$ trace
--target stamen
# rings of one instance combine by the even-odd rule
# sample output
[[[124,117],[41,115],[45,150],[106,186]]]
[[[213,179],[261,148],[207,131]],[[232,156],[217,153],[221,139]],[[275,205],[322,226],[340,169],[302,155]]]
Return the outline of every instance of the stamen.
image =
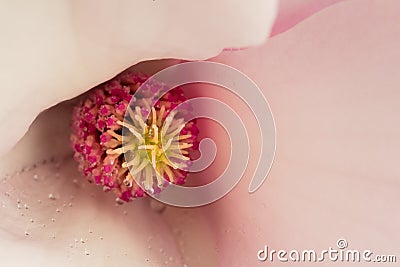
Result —
[[[165,111],[165,107],[166,106],[162,105],[160,110],[159,112],[158,121],[157,119],[157,124],[160,128],[162,125],[162,119],[164,115]]]
[[[143,160],[141,163],[136,169],[132,170],[131,169],[131,174],[134,175],[135,175],[141,171],[142,171],[142,169],[146,167],[147,164],[148,166],[148,162],[145,161],[147,160]]]
[[[169,166],[167,165],[162,165],[163,170],[166,172],[169,178],[170,182],[174,182],[174,176]]]
[[[193,136],[190,134],[186,134],[184,135],[179,135],[178,140],[184,140],[189,138]]]
[[[114,137],[116,139],[121,142],[122,140],[122,136],[117,134],[113,131],[112,130],[108,130],[107,133]],[[118,120],[117,123],[119,122]]]
[[[162,128],[162,135],[163,137],[166,133],[175,115],[175,112],[171,112],[167,118],[165,119],[165,123],[163,127]]]
[[[153,142],[158,143],[158,128],[155,124],[153,126],[152,124],[152,128],[154,133],[153,139]]]
[[[171,158],[176,158],[184,160],[190,160],[190,158],[182,155],[180,154],[178,154],[174,152],[170,152],[168,156],[169,158],[173,157]]]
[[[176,150],[177,149],[184,149],[189,148],[193,146],[193,144],[186,143],[182,143],[183,144],[170,145],[172,146],[169,148],[174,149]]]
[[[153,106],[153,97],[146,94],[138,94],[137,99],[134,95],[139,88],[147,79],[147,75],[128,72],[109,82],[96,88],[90,96],[74,108],[71,140],[75,153],[74,157],[83,173],[90,181],[94,181],[111,191],[115,192],[118,198],[125,201],[129,201],[137,197],[142,197],[144,188],[153,193],[157,186],[160,190],[166,184],[166,180],[181,182],[186,178],[186,173],[182,167],[188,166],[189,154],[189,148],[197,137],[197,129],[195,123],[185,125],[184,119],[177,116],[178,112],[171,110],[175,106],[184,102],[185,98],[179,88],[174,89],[160,98],[157,106]],[[139,101],[140,105],[133,105],[129,103],[129,97],[133,101]],[[154,92],[158,85],[150,85],[150,92]],[[112,90],[117,87],[123,88],[124,96],[120,94],[121,90]],[[185,126],[188,134],[179,134]],[[145,186],[141,189],[139,185]]]
[[[152,126],[155,126],[156,124],[156,111],[154,107],[151,108],[152,112]]]
[[[164,151],[167,151],[171,145],[172,141],[172,137],[171,139],[169,139],[165,146],[163,148]]]
[[[142,145],[138,146],[138,149],[140,149],[153,150],[157,148],[157,146],[155,145]]]

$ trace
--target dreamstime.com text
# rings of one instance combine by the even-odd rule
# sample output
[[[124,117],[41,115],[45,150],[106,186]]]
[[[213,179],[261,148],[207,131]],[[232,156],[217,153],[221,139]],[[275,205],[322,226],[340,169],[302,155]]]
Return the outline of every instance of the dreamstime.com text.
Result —
[[[366,250],[348,249],[348,244],[346,239],[338,239],[336,244],[337,248],[328,247],[328,249],[317,251],[312,249],[304,250],[279,250],[269,249],[267,245],[262,249],[257,252],[257,256],[258,260],[263,262],[267,261],[271,262],[275,261],[286,262],[322,262],[326,261],[337,262],[356,262],[389,263],[393,263],[397,262],[397,257],[394,255],[379,255],[370,250]]]

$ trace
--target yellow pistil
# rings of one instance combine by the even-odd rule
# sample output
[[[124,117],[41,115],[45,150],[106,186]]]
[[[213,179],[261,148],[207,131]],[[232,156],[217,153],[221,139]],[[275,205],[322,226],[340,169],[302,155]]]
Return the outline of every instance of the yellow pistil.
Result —
[[[163,124],[163,118],[167,109],[163,104],[158,112],[153,106],[149,115],[150,119],[146,120],[143,118],[140,107],[136,106],[134,111],[128,106],[128,118],[126,119],[132,123],[119,121],[117,123],[129,130],[132,136],[124,136],[121,147],[114,149],[108,149],[106,154],[113,154],[131,152],[133,158],[128,162],[122,163],[122,168],[130,168],[130,174],[125,177],[124,184],[127,186],[132,186],[134,177],[138,178],[143,185],[147,190],[151,189],[155,183],[159,187],[165,183],[164,174],[167,175],[170,182],[176,181],[173,170],[188,167],[187,163],[182,163],[181,161],[189,161],[190,157],[184,156],[190,153],[185,150],[193,145],[184,141],[192,137],[190,134],[178,135],[185,126],[183,119],[175,119],[176,113],[171,112]],[[121,139],[114,133],[111,135],[119,141]]]

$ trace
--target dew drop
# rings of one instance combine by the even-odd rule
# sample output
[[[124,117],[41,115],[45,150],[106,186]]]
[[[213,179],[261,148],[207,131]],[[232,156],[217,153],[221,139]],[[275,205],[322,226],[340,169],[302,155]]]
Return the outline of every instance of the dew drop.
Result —
[[[56,211],[58,213],[62,212],[61,211],[61,209],[57,208]]]
[[[32,219],[31,217],[30,222],[33,223],[34,221],[33,217]]]
[[[80,240],[81,243],[85,243],[85,241],[82,237]]]
[[[57,220],[54,218],[52,218],[51,221],[54,222]]]
[[[154,211],[160,213],[161,213],[166,209],[166,205],[158,201],[152,199],[150,202],[150,208]]]
[[[25,233],[25,236],[29,236],[30,235],[29,232],[25,231],[24,235]]]
[[[90,255],[90,252],[89,251],[85,249],[85,255],[88,256]]]
[[[39,178],[40,177],[36,174],[34,175],[33,176],[33,180],[37,181]]]
[[[26,204],[24,204],[24,208],[27,209],[29,209],[29,206]]]
[[[49,199],[52,200],[56,200],[56,196],[52,193],[51,192],[48,196]]]

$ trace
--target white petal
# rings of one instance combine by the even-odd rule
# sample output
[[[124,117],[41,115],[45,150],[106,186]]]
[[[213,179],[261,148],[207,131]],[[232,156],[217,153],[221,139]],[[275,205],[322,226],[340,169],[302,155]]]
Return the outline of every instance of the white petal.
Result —
[[[2,89],[0,123],[3,129],[12,129],[12,131],[4,131],[1,136],[8,141],[0,143],[0,153],[7,152],[24,133],[29,125],[40,111],[61,101],[75,96],[106,80],[139,61],[147,59],[164,58],[204,59],[217,55],[224,47],[242,47],[261,43],[268,35],[274,19],[277,1],[253,1],[251,5],[242,1],[214,1],[210,0],[193,2],[183,1],[133,1],[114,2],[102,1],[43,1],[32,3],[6,2],[0,12],[1,49],[0,78]]]

